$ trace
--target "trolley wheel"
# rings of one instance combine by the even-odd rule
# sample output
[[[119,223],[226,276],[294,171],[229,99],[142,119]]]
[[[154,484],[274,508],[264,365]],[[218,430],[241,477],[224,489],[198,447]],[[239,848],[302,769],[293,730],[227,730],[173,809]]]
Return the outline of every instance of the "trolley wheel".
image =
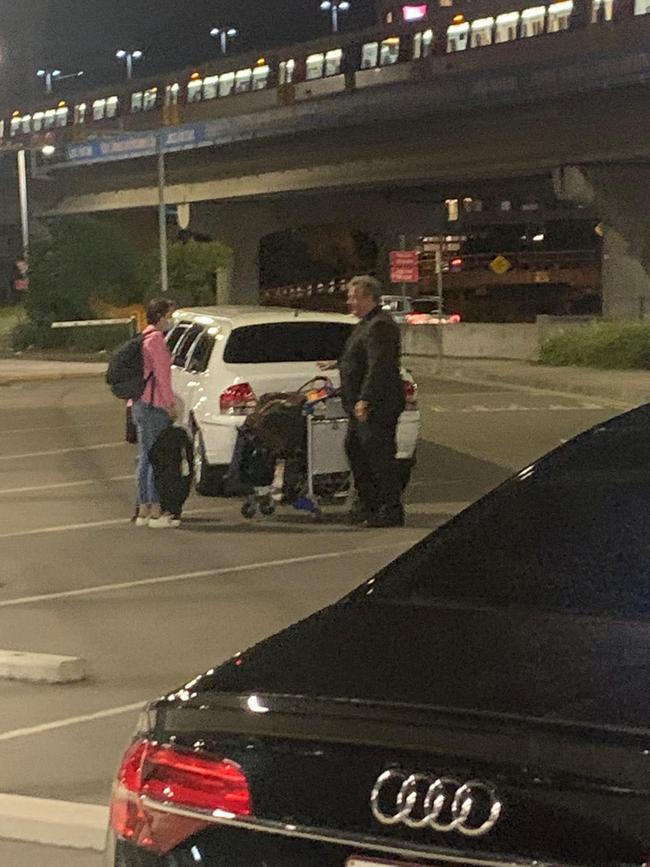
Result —
[[[272,500],[264,500],[259,505],[259,510],[262,515],[267,517],[273,515],[276,509],[275,504]]]
[[[257,510],[256,503],[247,501],[242,505],[241,509],[241,513],[243,517],[247,519],[251,519],[255,517]]]

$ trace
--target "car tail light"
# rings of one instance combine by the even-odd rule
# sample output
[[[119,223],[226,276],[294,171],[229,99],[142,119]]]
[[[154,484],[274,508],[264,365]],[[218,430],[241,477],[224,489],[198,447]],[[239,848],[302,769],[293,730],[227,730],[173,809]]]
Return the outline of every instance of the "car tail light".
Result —
[[[412,411],[417,410],[418,406],[417,397],[417,385],[413,381],[407,380],[402,380],[405,399],[405,411]]]
[[[449,315],[449,323],[460,323],[462,318],[460,314],[456,313]]]
[[[255,409],[257,398],[250,384],[245,382],[231,385],[223,391],[220,397],[220,409],[223,414],[244,415],[252,413]]]
[[[209,824],[202,816],[183,816],[157,809],[156,804],[192,811],[219,812],[231,816],[247,816],[251,814],[251,801],[247,778],[239,766],[228,759],[156,744],[146,740],[138,740],[133,743],[124,756],[113,787],[110,814],[110,825],[117,836],[156,853],[165,854]]]

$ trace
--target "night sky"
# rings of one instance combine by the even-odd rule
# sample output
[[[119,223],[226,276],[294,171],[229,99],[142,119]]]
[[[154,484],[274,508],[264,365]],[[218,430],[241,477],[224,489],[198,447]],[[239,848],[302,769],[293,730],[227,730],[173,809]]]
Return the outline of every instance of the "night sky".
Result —
[[[123,70],[113,58],[116,48],[144,48],[147,53],[146,61],[139,65],[139,74],[189,66],[217,55],[216,45],[209,35],[210,28],[221,23],[237,26],[241,34],[238,48],[262,48],[275,44],[301,41],[329,32],[329,17],[319,9],[319,0],[0,0],[0,38],[4,43],[1,86],[5,98],[9,92],[27,94],[30,82],[21,74],[19,83],[17,69],[43,65],[71,71],[81,68],[87,73],[87,87],[119,77]],[[352,0],[352,10],[343,17],[342,29],[358,29],[374,22],[374,0]]]

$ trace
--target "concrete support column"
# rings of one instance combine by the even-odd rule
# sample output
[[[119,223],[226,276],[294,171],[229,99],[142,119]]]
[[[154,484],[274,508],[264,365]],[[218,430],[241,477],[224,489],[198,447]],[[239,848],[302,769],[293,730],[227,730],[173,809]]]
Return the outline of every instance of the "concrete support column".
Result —
[[[647,191],[650,187],[650,164],[580,167],[570,166],[557,170],[553,177],[555,191],[558,198],[594,207],[604,226],[603,247],[603,314],[612,318],[644,318],[650,316],[650,211],[647,200]]]

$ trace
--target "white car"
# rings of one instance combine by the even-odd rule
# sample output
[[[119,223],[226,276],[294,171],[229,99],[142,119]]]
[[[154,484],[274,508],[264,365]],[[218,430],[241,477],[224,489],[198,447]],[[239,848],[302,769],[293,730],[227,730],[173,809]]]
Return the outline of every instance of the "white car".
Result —
[[[216,495],[223,493],[225,479],[232,457],[238,429],[247,415],[253,411],[258,397],[267,393],[295,390],[322,373],[317,366],[318,361],[338,358],[356,321],[353,316],[267,307],[241,307],[182,308],[173,314],[173,326],[166,339],[173,356],[172,380],[181,422],[186,426],[194,441],[196,490],[201,494]],[[397,432],[397,453],[402,481],[407,483],[414,460],[420,425],[415,381],[407,371],[402,371],[407,407],[400,419]],[[338,371],[327,373],[334,385],[339,386]]]

